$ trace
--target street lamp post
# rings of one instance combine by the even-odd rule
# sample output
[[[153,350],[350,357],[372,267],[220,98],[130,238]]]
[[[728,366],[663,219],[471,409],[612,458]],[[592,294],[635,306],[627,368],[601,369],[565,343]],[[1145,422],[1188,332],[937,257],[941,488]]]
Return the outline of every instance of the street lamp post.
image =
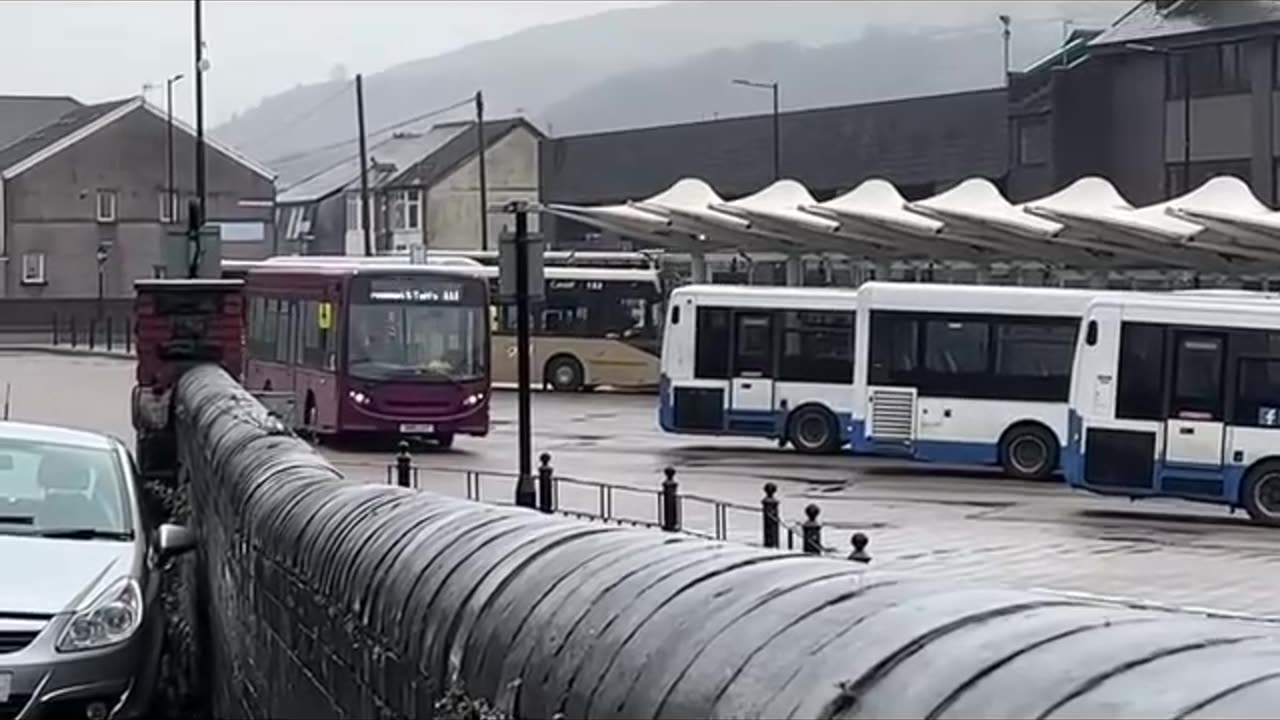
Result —
[[[1182,193],[1189,192],[1191,183],[1191,105],[1190,70],[1191,63],[1188,54],[1191,48],[1159,48],[1148,44],[1129,43],[1124,46],[1133,51],[1164,55],[1167,59],[1167,64],[1177,57],[1180,63],[1180,81],[1183,97],[1183,147],[1182,170]]]
[[[100,244],[97,249],[96,255],[98,274],[97,299],[97,314],[100,320],[103,315],[103,310],[105,290],[105,267],[108,257],[108,250],[105,245]]]
[[[174,152],[173,129],[173,85],[184,77],[181,72],[172,76],[166,80],[166,110],[167,114],[166,167],[166,205],[170,222],[176,222],[176,205],[174,183]]]
[[[732,84],[761,89],[772,90],[772,125],[773,147],[773,175],[775,181],[780,179],[780,151],[779,128],[779,86],[777,82],[762,83],[741,79],[733,79]]]

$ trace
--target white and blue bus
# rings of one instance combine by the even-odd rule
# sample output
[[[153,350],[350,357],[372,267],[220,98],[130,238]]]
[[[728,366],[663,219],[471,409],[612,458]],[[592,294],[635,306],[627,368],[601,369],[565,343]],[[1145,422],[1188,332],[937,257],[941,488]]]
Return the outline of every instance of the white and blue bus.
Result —
[[[1044,479],[1056,470],[1066,441],[1071,364],[1080,321],[1089,303],[1100,291],[1035,287],[873,282],[862,285],[858,292],[855,409],[849,431],[854,452],[957,465],[1001,465],[1013,478]]]
[[[1197,296],[1101,296],[1086,309],[1075,358],[1070,406],[1070,430],[1064,460],[1064,473],[1070,487],[1131,498],[1172,497],[1244,508],[1257,523],[1280,526],[1280,302],[1205,302]]]
[[[734,435],[772,439],[810,453],[834,452],[850,441],[845,431],[854,424],[854,344],[857,292],[847,289],[705,285],[679,287],[670,294],[662,347],[659,387],[659,424],[666,432],[701,435]]]

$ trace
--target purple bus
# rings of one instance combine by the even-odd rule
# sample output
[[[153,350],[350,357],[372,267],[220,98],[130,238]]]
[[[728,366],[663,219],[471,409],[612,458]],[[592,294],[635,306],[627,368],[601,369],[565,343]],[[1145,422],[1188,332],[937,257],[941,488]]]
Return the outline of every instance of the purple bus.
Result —
[[[489,429],[490,366],[489,301],[486,281],[457,268],[435,266],[283,265],[256,263],[245,270],[246,348],[245,386],[251,390],[295,393],[297,429],[320,438],[355,435],[422,438],[448,448],[457,434],[485,436]]]

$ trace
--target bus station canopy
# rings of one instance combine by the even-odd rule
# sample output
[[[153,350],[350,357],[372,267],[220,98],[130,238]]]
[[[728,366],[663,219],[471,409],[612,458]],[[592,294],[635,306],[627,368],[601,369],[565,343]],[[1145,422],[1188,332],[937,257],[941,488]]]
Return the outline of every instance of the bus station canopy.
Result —
[[[798,181],[785,178],[744,197],[726,201],[704,180],[685,177],[655,196],[606,206],[547,205],[545,211],[639,239],[686,251],[732,249],[751,253],[818,254],[876,261],[910,260],[981,262],[1032,262],[1052,266],[1085,269],[1115,268],[1189,270],[1230,273],[1256,271],[1280,261],[1280,213],[1265,206],[1241,179],[1225,176],[1214,177],[1185,195],[1144,207],[1134,207],[1106,178],[1087,176],[1048,196],[1015,205],[1005,198],[995,184],[984,178],[969,178],[936,195],[908,202],[891,182],[875,177],[832,199],[820,202]]]

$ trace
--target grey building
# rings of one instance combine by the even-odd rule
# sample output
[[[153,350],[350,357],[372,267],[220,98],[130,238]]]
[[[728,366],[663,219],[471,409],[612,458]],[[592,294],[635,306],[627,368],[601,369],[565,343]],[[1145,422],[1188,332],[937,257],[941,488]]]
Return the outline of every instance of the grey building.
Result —
[[[181,121],[174,122],[174,198],[168,197],[166,151],[168,128],[165,113],[137,97],[91,105],[74,104],[69,110],[51,115],[63,98],[50,99],[45,123],[38,122],[28,104],[26,120],[8,120],[0,113],[0,129],[23,122],[35,126],[0,148],[0,298],[126,297],[132,295],[134,279],[164,274],[166,244],[174,242],[169,233],[183,227],[186,203],[195,197],[194,167],[195,133]],[[273,173],[206,136],[207,217],[220,235],[223,257],[254,259],[273,253],[271,205],[275,193]]]
[[[408,253],[417,248],[464,250],[489,248],[512,219],[501,213],[488,213],[488,241],[481,238],[479,179],[479,139],[475,122],[462,121],[437,125],[425,132],[397,132],[369,143],[370,239],[375,254]],[[365,254],[361,204],[360,159],[348,146],[335,153],[298,157],[280,168],[282,191],[277,200],[277,224],[282,240],[298,243],[305,254],[338,255]],[[493,205],[515,200],[537,201],[539,194],[539,147],[543,134],[522,118],[485,121],[486,204]]]
[[[928,196],[965,177],[979,175],[1003,185],[1008,167],[1008,105],[1004,88],[856,105],[780,113],[779,123],[780,175],[804,183],[820,201],[830,198],[868,178],[879,177],[893,181],[909,201]],[[551,139],[542,144],[542,198],[547,203],[592,204],[614,203],[647,198],[686,176],[703,178],[726,199],[759,190],[773,181],[773,126],[771,114]],[[594,231],[566,219],[545,217],[547,237],[560,246],[573,246]]]

